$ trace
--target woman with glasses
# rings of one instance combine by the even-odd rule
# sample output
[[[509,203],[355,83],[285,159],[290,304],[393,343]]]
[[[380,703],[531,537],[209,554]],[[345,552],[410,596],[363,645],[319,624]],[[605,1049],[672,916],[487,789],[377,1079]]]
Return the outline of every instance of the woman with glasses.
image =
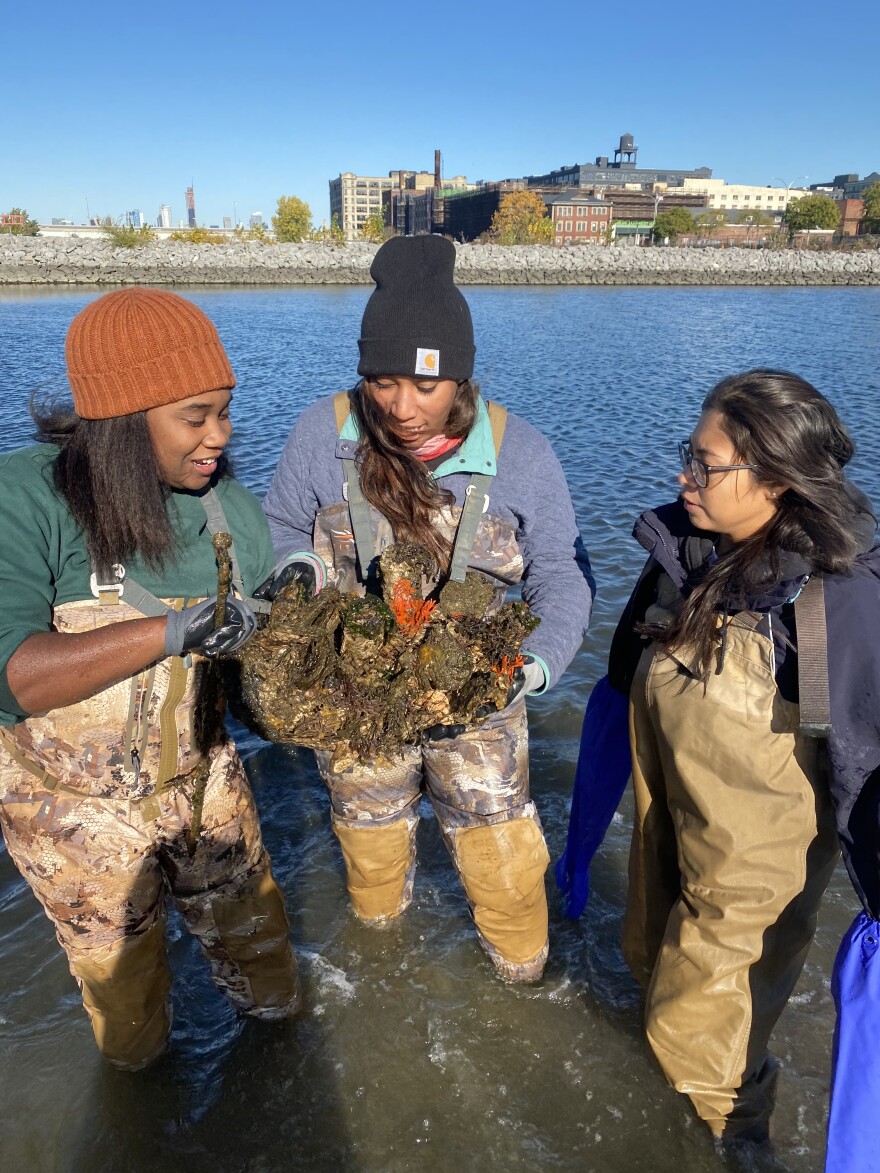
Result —
[[[880,600],[880,548],[874,547],[876,522],[868,501],[844,478],[854,445],[831,405],[810,384],[789,372],[755,370],[725,379],[710,392],[691,436],[680,445],[679,499],[639,517],[633,534],[650,556],[612,642],[609,684],[627,694],[635,810],[624,933],[625,960],[645,990],[647,1041],[672,1085],[685,1094],[714,1133],[726,1139],[766,1140],[778,1065],[767,1052],[769,1036],[797,981],[815,930],[817,910],[838,856],[835,812],[848,864],[868,914],[878,916],[877,822],[872,778],[880,779],[880,720],[863,695],[880,695],[875,629]],[[817,686],[799,679],[798,648],[804,663],[830,691],[830,717],[806,713]],[[868,804],[867,839],[851,816],[860,793]]]

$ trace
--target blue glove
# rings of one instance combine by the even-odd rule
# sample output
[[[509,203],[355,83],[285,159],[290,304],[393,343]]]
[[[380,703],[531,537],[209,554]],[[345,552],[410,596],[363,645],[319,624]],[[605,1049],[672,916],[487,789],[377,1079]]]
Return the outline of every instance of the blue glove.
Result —
[[[215,629],[214,624],[216,598],[211,598],[180,611],[168,610],[166,623],[165,654],[171,656],[181,656],[194,651],[209,657],[230,654],[243,646],[256,631],[256,619],[252,611],[241,599],[229,597],[226,603],[224,622]]]
[[[254,591],[253,598],[262,599],[272,602],[283,589],[292,583],[297,582],[303,586],[308,598],[313,598],[325,585],[327,576],[324,562],[317,554],[304,552],[291,555],[278,564],[270,577]]]

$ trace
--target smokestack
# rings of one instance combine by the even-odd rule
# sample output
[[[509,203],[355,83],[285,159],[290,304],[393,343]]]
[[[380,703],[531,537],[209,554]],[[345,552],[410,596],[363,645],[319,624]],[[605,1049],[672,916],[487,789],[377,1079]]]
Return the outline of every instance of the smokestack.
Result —
[[[435,189],[440,189],[441,185],[441,154],[440,150],[435,150],[434,155],[434,185]]]

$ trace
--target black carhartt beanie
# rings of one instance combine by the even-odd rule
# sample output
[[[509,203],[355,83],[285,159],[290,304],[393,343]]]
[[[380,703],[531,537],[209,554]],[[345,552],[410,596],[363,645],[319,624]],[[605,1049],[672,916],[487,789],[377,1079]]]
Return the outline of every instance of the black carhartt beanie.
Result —
[[[370,271],[376,286],[366,306],[362,322],[358,371],[362,375],[392,375],[462,380],[470,378],[473,372],[475,349],[471,316],[466,300],[454,284],[453,275],[456,253],[454,245],[442,236],[391,237],[376,253]]]

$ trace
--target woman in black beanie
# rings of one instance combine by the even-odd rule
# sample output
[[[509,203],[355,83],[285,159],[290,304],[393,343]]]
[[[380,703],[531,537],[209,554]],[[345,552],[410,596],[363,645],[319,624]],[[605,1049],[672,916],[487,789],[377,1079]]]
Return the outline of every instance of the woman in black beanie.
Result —
[[[345,592],[369,587],[377,554],[392,541],[415,541],[429,550],[436,562],[438,583],[469,568],[483,575],[496,587],[494,608],[510,586],[522,581],[522,596],[542,622],[524,643],[525,666],[514,681],[506,707],[476,726],[411,747],[391,761],[333,770],[328,752],[317,752],[318,764],[331,796],[333,828],[343,849],[353,909],[361,919],[378,925],[402,913],[412,898],[419,797],[426,790],[467,895],[481,943],[503,979],[528,982],[542,976],[548,948],[544,877],[548,856],[537,811],[529,796],[526,693],[546,691],[566,669],[583,639],[591,606],[589,567],[562,470],[546,439],[524,420],[482,400],[472,377],[475,348],[469,307],[453,281],[455,246],[438,236],[391,239],[378,250],[370,272],[377,284],[363,315],[358,372],[362,378],[350,393],[319,399],[297,420],[264,503],[279,562],[274,591],[293,576],[308,579],[318,591],[328,580]]]

